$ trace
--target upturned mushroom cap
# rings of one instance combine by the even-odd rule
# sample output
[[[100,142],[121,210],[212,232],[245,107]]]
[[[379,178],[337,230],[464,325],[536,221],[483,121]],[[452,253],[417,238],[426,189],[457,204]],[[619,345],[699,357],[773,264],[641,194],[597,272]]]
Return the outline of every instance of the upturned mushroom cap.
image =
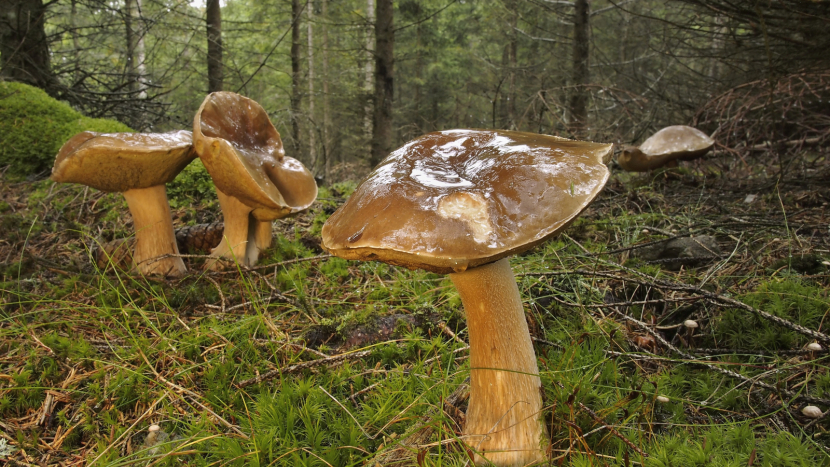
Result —
[[[701,131],[692,127],[683,125],[665,127],[650,137],[640,145],[639,149],[643,152],[652,156],[665,155],[671,155],[675,158],[682,160],[690,160],[701,156],[710,150],[714,144],[714,140]]]
[[[150,134],[136,133],[116,133],[104,134],[92,132],[83,132],[74,136],[62,146],[53,165],[51,179],[57,182],[80,183],[107,192],[123,192],[131,189],[144,188],[165,184],[173,180],[178,173],[197,156],[192,150],[192,134],[188,131],[173,131],[175,132]]]
[[[312,174],[297,160],[286,156],[279,134],[263,108],[253,100],[231,92],[214,92],[205,98],[194,119],[194,147],[212,178],[218,190],[241,201],[254,209],[253,214],[258,220],[273,220],[304,210],[312,204],[317,195],[317,186]]]
[[[323,247],[334,255],[347,259],[374,260],[441,273],[460,272],[531,248],[564,228],[580,214],[600,192],[610,175],[605,164],[613,145],[575,141],[552,136],[510,131],[451,130],[426,134],[412,141],[390,154],[356,190],[349,200],[328,219],[322,230]]]

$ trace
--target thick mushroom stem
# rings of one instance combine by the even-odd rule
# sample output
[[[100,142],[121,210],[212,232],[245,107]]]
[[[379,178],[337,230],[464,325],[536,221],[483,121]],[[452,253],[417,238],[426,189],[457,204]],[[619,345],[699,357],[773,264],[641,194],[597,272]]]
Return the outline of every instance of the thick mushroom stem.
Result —
[[[545,460],[543,445],[546,431],[541,419],[541,386],[536,359],[515,278],[507,258],[496,262],[449,275],[461,297],[466,312],[470,345],[471,389],[464,433],[467,444],[476,452],[476,464],[504,466],[521,466]]]
[[[147,188],[133,189],[124,192],[134,223],[136,242],[133,257],[133,263],[140,273],[147,275],[152,274],[179,276],[186,272],[186,268],[181,257],[175,256],[162,257],[166,255],[178,255],[179,253],[172,223],[172,218],[164,184]]]
[[[228,195],[217,189],[217,193],[224,220],[224,227],[223,238],[220,244],[212,250],[211,256],[230,260],[246,266],[250,266],[248,255],[248,245],[251,235],[252,208],[246,205],[236,197]],[[206,267],[211,270],[221,270],[228,264],[218,260],[209,260]]]
[[[262,221],[258,220],[252,215],[250,221],[248,242],[246,250],[246,256],[250,266],[256,265],[260,253],[269,247],[272,243],[273,232],[272,229],[273,225],[272,221]]]

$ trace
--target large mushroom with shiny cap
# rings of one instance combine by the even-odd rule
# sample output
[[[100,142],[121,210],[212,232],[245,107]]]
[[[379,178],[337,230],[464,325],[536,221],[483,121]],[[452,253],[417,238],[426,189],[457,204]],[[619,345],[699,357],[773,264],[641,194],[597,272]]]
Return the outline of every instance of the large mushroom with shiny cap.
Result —
[[[632,147],[624,149],[622,154],[618,157],[617,161],[624,170],[641,172],[653,170],[683,160],[693,160],[706,154],[714,146],[714,140],[703,132],[692,127],[681,125],[665,127],[647,139],[638,148]]]
[[[507,258],[540,244],[570,224],[600,192],[610,175],[606,165],[613,145],[575,141],[551,136],[509,131],[453,130],[427,134],[394,151],[360,184],[352,196],[327,220],[322,230],[322,246],[332,254],[347,259],[381,261],[410,268],[449,274],[462,299],[467,319],[470,347],[471,391],[464,432],[466,443],[477,452],[476,462],[507,466],[518,466],[544,460],[545,429],[540,419],[542,404],[538,368],[515,278]]]
[[[263,108],[253,100],[231,92],[214,92],[205,98],[194,119],[194,147],[214,182],[224,218],[224,241],[211,252],[212,256],[237,260],[240,264],[251,266],[256,263],[259,253],[270,245],[272,240],[272,221],[297,213],[308,208],[317,197],[317,185],[311,173],[297,160],[286,156],[279,134]],[[221,267],[217,260],[207,266],[214,269]]]
[[[196,157],[192,149],[192,136],[190,131],[177,131],[159,134],[127,133],[104,134],[85,131],[74,136],[61,147],[52,170],[51,179],[57,182],[79,183],[107,192],[123,192],[133,219],[136,240],[133,255],[133,265],[143,274],[154,274],[178,276],[187,271],[178,251],[165,185]]]

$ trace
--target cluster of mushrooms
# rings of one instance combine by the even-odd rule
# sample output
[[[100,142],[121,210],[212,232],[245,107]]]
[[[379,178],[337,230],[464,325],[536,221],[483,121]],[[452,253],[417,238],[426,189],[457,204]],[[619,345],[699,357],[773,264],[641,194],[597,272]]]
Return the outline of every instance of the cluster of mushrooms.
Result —
[[[546,241],[572,223],[600,192],[610,176],[608,166],[614,145],[576,141],[553,136],[511,131],[451,130],[426,134],[402,146],[384,159],[322,227],[322,245],[330,254],[350,260],[372,260],[449,275],[462,300],[468,324],[470,351],[471,388],[463,439],[474,453],[476,465],[519,466],[545,461],[548,436],[542,418],[541,381],[519,291],[508,258]],[[221,92],[208,95],[194,119],[194,130],[154,135],[80,133],[60,150],[51,178],[58,181],[83,183],[101,190],[124,192],[134,219],[137,241],[133,259],[141,273],[180,274],[186,272],[177,252],[164,185],[198,155],[215,182],[225,221],[225,240],[211,254],[250,265],[271,241],[271,221],[304,210],[316,199],[317,187],[310,173],[297,161],[285,156],[279,136],[263,109],[253,101],[232,93]],[[681,146],[688,156],[701,150],[680,141],[674,126],[653,136],[669,141],[657,144],[651,138],[638,149],[625,152],[618,162],[628,170],[649,170],[641,157],[662,154],[666,146]]]
[[[253,100],[231,92],[216,92],[207,96],[194,117],[193,132],[183,131],[155,134],[125,133],[102,134],[90,132],[80,132],[63,145],[56,158],[51,177],[53,181],[79,183],[107,192],[122,192],[126,198],[135,228],[135,245],[132,253],[133,265],[140,273],[176,276],[186,274],[186,267],[178,251],[165,185],[198,156],[214,181],[224,220],[223,240],[210,254],[214,258],[206,263],[209,270],[223,267],[222,259],[236,261],[245,266],[254,266],[260,252],[271,245],[272,237],[272,221],[307,209],[317,197],[317,185],[311,173],[297,160],[286,156],[279,134],[263,108]]]

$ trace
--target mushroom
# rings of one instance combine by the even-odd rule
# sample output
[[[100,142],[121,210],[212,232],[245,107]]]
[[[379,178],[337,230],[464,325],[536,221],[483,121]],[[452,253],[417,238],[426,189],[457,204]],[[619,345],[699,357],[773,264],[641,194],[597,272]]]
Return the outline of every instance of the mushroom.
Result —
[[[809,418],[816,419],[821,417],[825,414],[816,406],[812,405],[808,405],[803,407],[801,411],[803,415]]]
[[[701,131],[689,126],[678,125],[666,127],[650,137],[638,147],[626,147],[616,161],[624,170],[642,172],[656,169],[671,164],[676,164],[680,160],[693,160],[706,154],[714,145],[714,140]]]
[[[334,255],[352,260],[372,260],[449,275],[460,295],[467,318],[470,348],[471,390],[464,432],[466,443],[477,452],[476,463],[490,462],[502,466],[516,466],[544,460],[541,388],[536,359],[516,281],[507,258],[538,245],[570,224],[600,192],[610,175],[604,161],[611,155],[612,145],[582,142],[551,136],[509,131],[453,130],[426,134],[390,154],[357,188],[352,196],[327,220],[322,229],[322,247]]]
[[[186,268],[179,254],[173,229],[171,215],[166,193],[165,184],[173,180],[180,171],[196,157],[192,149],[192,135],[188,130],[159,134],[125,133],[102,134],[91,132],[83,132],[74,136],[61,147],[52,170],[51,179],[58,182],[80,183],[107,192],[122,192],[126,198],[133,220],[135,231],[135,248],[133,254],[133,263],[140,273],[178,276],[186,273]]]
[[[238,260],[240,264],[251,266],[255,264],[261,251],[270,246],[272,239],[272,221],[307,209],[317,197],[317,185],[311,173],[297,160],[286,156],[279,134],[263,108],[253,100],[231,92],[214,92],[205,98],[194,119],[194,147],[214,182],[224,218],[224,241],[212,251],[211,256]],[[221,266],[217,260],[208,264],[209,268],[216,269]]]

